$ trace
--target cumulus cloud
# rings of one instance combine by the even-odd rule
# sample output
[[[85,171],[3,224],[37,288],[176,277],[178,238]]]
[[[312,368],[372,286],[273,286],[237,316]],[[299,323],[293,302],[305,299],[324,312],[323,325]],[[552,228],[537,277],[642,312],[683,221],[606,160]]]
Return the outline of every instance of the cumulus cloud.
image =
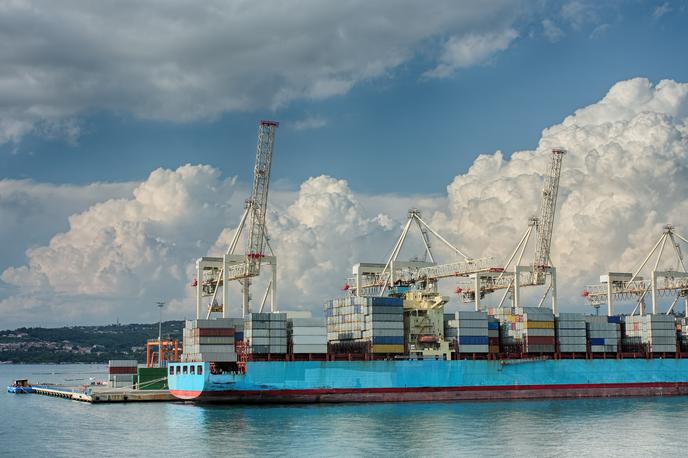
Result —
[[[109,3],[75,0],[59,2],[34,0],[1,3],[0,15],[0,143],[19,140],[29,132],[51,132],[73,139],[79,135],[78,116],[102,110],[129,113],[139,117],[179,122],[211,118],[228,111],[277,108],[297,99],[321,99],[346,93],[359,82],[385,76],[442,37],[471,37],[480,49],[470,55],[463,50],[454,59],[449,48],[445,54],[446,65],[480,63],[493,50],[503,49],[504,38],[498,37],[532,6],[521,0],[492,0],[479,2],[440,0],[428,4],[409,0],[372,2],[273,1],[251,2],[215,0],[202,3],[183,1],[161,3],[154,0]]]
[[[279,258],[279,307],[318,309],[323,300],[336,294],[354,262],[385,260],[410,206],[422,208],[425,219],[472,257],[493,256],[499,261],[508,255],[525,229],[528,217],[537,213],[541,187],[552,147],[561,145],[570,151],[564,160],[551,259],[558,268],[561,307],[569,310],[581,307],[580,291],[602,272],[632,270],[651,247],[665,223],[672,222],[684,235],[688,228],[688,84],[665,80],[655,85],[642,77],[616,83],[600,101],[576,111],[558,124],[545,129],[536,150],[516,152],[507,158],[501,152],[479,155],[467,173],[457,176],[447,188],[447,196],[369,196],[352,191],[345,180],[320,175],[303,182],[297,192],[272,192],[268,224],[272,245]],[[49,243],[27,250],[27,263],[5,269],[0,278],[13,291],[0,302],[3,321],[15,323],[34,322],[33,312],[59,323],[79,321],[101,322],[118,316],[123,320],[155,319],[151,301],[166,298],[172,305],[171,314],[179,317],[194,314],[192,291],[186,286],[193,275],[193,260],[202,254],[222,254],[233,234],[231,227],[239,221],[245,190],[210,166],[185,166],[175,170],[156,170],[127,197],[107,200],[70,217],[68,229],[55,235]],[[422,254],[422,246],[416,242],[402,257]],[[436,244],[443,261],[452,259]],[[442,289],[450,294],[450,281]]]
[[[558,214],[551,257],[558,269],[562,302],[569,306],[580,303],[575,299],[586,283],[596,282],[598,274],[610,271],[628,271],[634,269],[659,235],[663,224],[671,221],[679,228],[688,228],[687,208],[688,186],[688,85],[665,80],[654,86],[646,79],[637,78],[615,84],[601,101],[579,110],[559,124],[545,129],[536,151],[516,152],[507,161],[500,152],[490,155],[481,155],[465,175],[458,176],[448,188],[449,203],[447,212],[437,212],[435,222],[476,252],[485,255],[504,256],[515,244],[519,235],[526,229],[526,216],[537,212],[542,175],[546,169],[552,147],[563,146],[570,150],[563,163]]]
[[[57,321],[72,319],[95,321],[96,317],[133,316],[132,311],[139,310],[155,298],[165,299],[183,296],[186,279],[186,266],[210,245],[208,241],[213,239],[229,216],[232,206],[226,203],[233,191],[234,179],[222,179],[219,172],[212,167],[186,165],[174,171],[157,169],[127,197],[107,200],[69,217],[69,229],[52,237],[47,245],[29,248],[26,253],[27,265],[5,268],[0,280],[18,289],[16,295],[0,303],[0,310],[8,316],[21,316],[23,306],[33,309],[43,303],[58,306],[63,314],[51,318]],[[83,305],[77,308],[73,307],[75,302]]]
[[[0,244],[3,248],[0,260],[0,271],[24,261],[24,251],[31,247],[47,243],[54,234],[68,229],[68,216],[84,211],[94,204],[114,198],[123,198],[129,196],[136,185],[135,183],[94,183],[83,186],[64,184],[58,185],[47,183],[40,183],[30,180],[19,180],[5,179],[0,181]]]

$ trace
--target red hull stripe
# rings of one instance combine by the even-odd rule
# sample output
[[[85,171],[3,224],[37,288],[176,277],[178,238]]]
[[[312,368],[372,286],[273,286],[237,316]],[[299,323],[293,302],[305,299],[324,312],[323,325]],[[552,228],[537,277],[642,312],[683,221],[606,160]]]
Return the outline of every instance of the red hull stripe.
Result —
[[[650,382],[646,383],[575,384],[543,385],[497,386],[426,387],[408,388],[331,389],[279,390],[236,390],[212,391],[171,390],[172,394],[178,398],[190,400],[199,399],[227,398],[252,400],[261,399],[267,401],[271,398],[289,399],[318,398],[331,396],[335,399],[348,399],[381,400],[392,399],[399,400],[430,396],[434,393],[441,395],[437,398],[495,399],[520,397],[519,392],[525,397],[560,397],[586,395],[613,396],[653,394],[688,394],[688,382]]]

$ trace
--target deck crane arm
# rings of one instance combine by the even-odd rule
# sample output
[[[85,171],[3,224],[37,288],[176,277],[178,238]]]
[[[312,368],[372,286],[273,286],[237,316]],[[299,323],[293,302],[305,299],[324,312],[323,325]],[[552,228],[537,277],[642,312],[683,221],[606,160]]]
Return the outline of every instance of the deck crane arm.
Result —
[[[534,267],[534,276],[533,280],[535,284],[544,284],[544,268],[550,266],[550,252],[556,206],[558,195],[560,176],[563,156],[567,153],[563,148],[553,148],[550,165],[543,188],[539,214],[536,225],[537,229],[536,234],[536,242],[533,267]]]
[[[246,259],[246,276],[256,276],[260,273],[261,259],[264,255],[263,251],[265,247],[265,224],[272,155],[275,131],[279,124],[274,121],[260,121],[253,180],[253,185],[251,197],[247,203],[250,209],[249,231],[247,240]]]
[[[268,240],[266,228],[266,215],[273,147],[278,122],[261,120],[259,126],[251,196],[247,199],[244,213],[236,230],[234,236],[218,271],[217,278],[211,279],[212,287],[211,298],[206,317],[210,317],[212,311],[221,311],[226,317],[226,309],[227,283],[231,281],[238,281],[242,284],[243,296],[243,314],[247,313],[249,309],[249,288],[252,277],[260,276],[261,264],[266,263],[272,264],[273,278],[269,285],[268,290],[272,292],[271,307],[275,305],[276,277],[275,273],[276,259]],[[246,250],[244,256],[234,254],[241,235],[247,224],[249,232],[246,236]],[[219,286],[223,288],[223,305],[219,307],[215,306]],[[200,318],[200,303],[202,292],[197,292],[197,314]],[[200,260],[207,265],[215,265],[216,261],[203,259]],[[270,256],[266,256],[264,251],[267,245]],[[198,276],[202,277],[200,270]]]
[[[545,177],[539,209],[539,216],[530,218],[528,222],[528,228],[504,265],[494,267],[483,273],[479,272],[472,283],[463,285],[457,289],[462,297],[463,302],[475,302],[478,310],[480,297],[501,290],[505,290],[498,307],[501,307],[510,291],[512,293],[514,306],[519,304],[519,291],[521,287],[544,285],[548,275],[550,279],[550,284],[540,302],[539,307],[543,303],[546,295],[551,291],[552,295],[552,308],[556,310],[556,269],[551,265],[550,252],[563,156],[567,153],[564,148],[553,148],[550,163]],[[535,236],[535,248],[531,265],[520,265],[529,246],[534,234]]]

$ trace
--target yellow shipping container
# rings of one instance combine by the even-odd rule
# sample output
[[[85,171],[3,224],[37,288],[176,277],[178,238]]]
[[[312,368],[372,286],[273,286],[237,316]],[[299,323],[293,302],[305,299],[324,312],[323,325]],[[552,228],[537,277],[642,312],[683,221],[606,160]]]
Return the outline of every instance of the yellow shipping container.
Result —
[[[523,324],[525,324],[524,328],[527,329],[554,329],[554,322],[552,321],[528,321]]]
[[[372,353],[404,353],[404,345],[392,344],[373,344],[372,347]]]

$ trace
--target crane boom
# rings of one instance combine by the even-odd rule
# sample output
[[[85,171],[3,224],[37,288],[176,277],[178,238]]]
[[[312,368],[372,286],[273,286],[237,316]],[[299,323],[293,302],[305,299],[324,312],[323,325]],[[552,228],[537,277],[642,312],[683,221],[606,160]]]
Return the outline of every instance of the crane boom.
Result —
[[[560,177],[563,156],[567,153],[563,148],[553,148],[552,153],[550,167],[543,186],[539,217],[537,221],[536,244],[534,259],[534,280],[537,284],[541,284],[544,280],[543,269],[550,265],[550,252],[556,206],[557,201]]]
[[[252,194],[247,203],[250,212],[249,231],[247,242],[245,272],[245,277],[251,277],[259,275],[265,242],[265,223],[272,155],[275,131],[280,124],[274,121],[260,121],[254,171]]]

